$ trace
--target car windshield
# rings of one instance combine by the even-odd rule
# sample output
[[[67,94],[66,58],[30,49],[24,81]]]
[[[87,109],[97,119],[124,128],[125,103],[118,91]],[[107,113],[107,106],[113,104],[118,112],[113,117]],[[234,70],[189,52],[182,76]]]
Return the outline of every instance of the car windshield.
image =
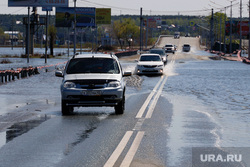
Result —
[[[173,45],[165,45],[165,47],[173,47]]]
[[[164,55],[164,51],[162,50],[150,50],[150,53],[156,53],[154,54]]]
[[[116,60],[108,58],[82,58],[80,59],[72,59],[69,63],[66,73],[69,74],[90,73],[104,73],[119,74],[120,72],[119,67]]]
[[[185,43],[184,47],[190,47],[190,45],[186,44]]]
[[[140,59],[140,61],[161,61],[161,58],[158,56],[141,56]]]

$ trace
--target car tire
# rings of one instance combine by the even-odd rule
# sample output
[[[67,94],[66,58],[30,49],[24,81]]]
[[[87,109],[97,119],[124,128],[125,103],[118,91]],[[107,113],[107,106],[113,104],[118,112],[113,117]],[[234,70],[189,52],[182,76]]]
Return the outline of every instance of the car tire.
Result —
[[[61,105],[61,109],[62,115],[67,116],[65,115],[69,115],[73,113],[73,107],[70,107],[66,105],[66,101],[62,100]]]
[[[118,104],[118,105],[114,107],[115,109],[115,113],[116,115],[120,115],[124,113],[125,107],[125,97],[123,94],[123,98]]]

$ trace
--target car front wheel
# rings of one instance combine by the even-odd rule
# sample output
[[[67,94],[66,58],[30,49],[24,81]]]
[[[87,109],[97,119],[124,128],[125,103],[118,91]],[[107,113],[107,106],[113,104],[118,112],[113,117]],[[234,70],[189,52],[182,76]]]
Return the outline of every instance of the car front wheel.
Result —
[[[73,113],[73,107],[67,106],[65,101],[63,100],[62,99],[61,105],[61,109],[62,115],[69,115]]]
[[[123,94],[123,99],[119,102],[117,106],[115,106],[115,113],[116,115],[120,115],[124,113],[125,107],[125,97]]]

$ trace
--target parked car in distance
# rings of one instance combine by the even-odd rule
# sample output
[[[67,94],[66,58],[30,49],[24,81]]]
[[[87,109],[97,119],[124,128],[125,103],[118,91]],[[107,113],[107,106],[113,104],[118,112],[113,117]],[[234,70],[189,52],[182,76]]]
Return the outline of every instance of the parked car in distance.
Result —
[[[165,52],[168,53],[173,53],[174,55],[175,51],[175,46],[171,44],[166,44],[164,47]]]
[[[161,56],[162,60],[164,63],[165,65],[167,62],[167,56],[164,49],[158,48],[153,48],[155,49],[151,49],[150,48],[149,53],[158,54]]]
[[[137,75],[161,75],[163,74],[163,70],[164,64],[160,55],[158,54],[154,54],[148,53],[150,54],[142,54],[139,59],[137,64],[136,71]]]
[[[110,106],[115,108],[115,114],[124,114],[125,96],[126,86],[122,76],[132,74],[128,72],[123,74],[122,69],[117,57],[115,55],[103,54],[85,54],[83,55],[77,55],[70,59],[67,64],[64,71],[56,71],[55,75],[59,77],[63,77],[61,88],[61,107],[62,115],[68,115],[74,112],[74,107],[79,107]]]
[[[177,39],[181,38],[180,37],[180,32],[175,32],[174,34],[174,38]]]
[[[190,37],[190,33],[186,33],[185,36],[186,37]]]
[[[184,44],[183,47],[183,51],[185,52],[189,52],[191,48],[192,47],[188,44]]]

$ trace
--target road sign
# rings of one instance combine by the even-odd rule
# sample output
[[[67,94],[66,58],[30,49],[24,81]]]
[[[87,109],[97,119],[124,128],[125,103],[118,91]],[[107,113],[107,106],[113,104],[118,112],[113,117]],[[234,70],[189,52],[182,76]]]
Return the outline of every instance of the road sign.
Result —
[[[96,23],[95,22],[95,8],[76,8],[76,26],[79,27],[95,27]],[[56,27],[71,27],[74,22],[74,20],[75,8],[71,7],[71,8],[58,7],[60,8],[56,8]]]
[[[68,7],[68,0],[8,0],[8,7]]]
[[[109,8],[96,8],[96,24],[111,24],[111,9]]]

